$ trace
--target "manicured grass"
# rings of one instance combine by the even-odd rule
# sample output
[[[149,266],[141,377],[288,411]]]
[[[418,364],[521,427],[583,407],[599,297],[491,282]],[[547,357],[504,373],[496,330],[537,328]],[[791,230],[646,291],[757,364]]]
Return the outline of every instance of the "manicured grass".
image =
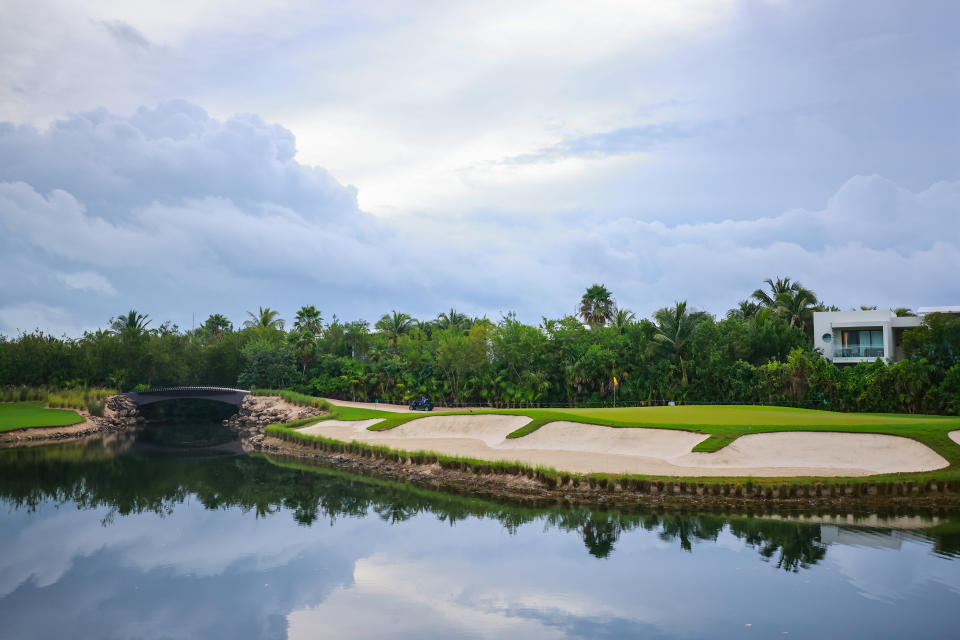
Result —
[[[62,426],[77,424],[85,420],[73,410],[49,409],[45,408],[42,402],[17,402],[13,403],[0,403],[0,432],[33,427]]]
[[[685,405],[674,407],[648,407],[565,409],[495,409],[423,413],[399,413],[360,408],[332,406],[329,418],[345,420],[383,419],[368,430],[377,431],[387,430],[423,417],[447,415],[500,414],[528,416],[532,421],[506,437],[517,438],[530,434],[549,422],[567,421],[623,428],[639,427],[673,429],[705,433],[711,436],[695,447],[693,451],[712,452],[721,449],[743,435],[787,431],[818,431],[885,434],[911,438],[923,443],[944,457],[951,464],[944,469],[927,472],[876,475],[850,478],[833,477],[821,479],[826,484],[885,482],[960,482],[960,446],[949,438],[949,431],[960,430],[960,418],[928,415],[842,413],[782,407],[723,405]],[[408,457],[463,463],[472,468],[503,463],[449,457],[427,452],[409,452],[353,442],[350,451],[384,455],[388,452]],[[801,478],[685,477],[672,479],[708,484],[725,483],[791,484],[810,480]],[[319,436],[309,436],[280,425],[274,434],[287,439],[309,443],[313,441],[322,448],[335,449],[337,441]],[[551,476],[559,472],[537,468],[538,474]],[[629,476],[634,479],[647,480],[652,476]],[[609,474],[589,474],[597,479]],[[508,463],[512,468],[524,466]]]
[[[296,406],[316,407],[320,409],[330,411],[331,405],[324,399],[286,390],[258,389],[254,389],[249,392],[255,396],[277,396]]]
[[[548,422],[568,421],[623,428],[640,427],[675,429],[705,433],[712,436],[696,446],[693,451],[706,452],[717,451],[744,434],[781,431],[830,431],[900,435],[924,441],[945,439],[948,432],[960,428],[960,418],[942,416],[840,413],[781,407],[722,405],[686,405],[674,407],[640,407],[597,409],[514,409],[435,413],[426,415],[506,414],[530,417],[532,422],[509,434],[507,438],[519,438],[532,433]],[[383,422],[369,427],[373,431],[388,430],[424,415],[420,414],[400,414],[367,410],[361,410],[366,412],[363,418],[384,418]]]
[[[916,480],[933,480],[944,477],[945,472],[960,479],[960,447],[947,436],[950,431],[960,430],[960,418],[923,415],[843,413],[783,407],[724,405],[685,405],[673,407],[653,407],[562,409],[515,409],[433,413],[428,415],[504,414],[529,416],[532,422],[506,436],[515,439],[530,434],[549,422],[568,421],[623,428],[641,427],[675,429],[705,433],[711,436],[693,448],[698,452],[712,452],[720,450],[741,436],[749,434],[790,431],[823,431],[884,434],[908,437],[926,444],[950,462],[950,466],[943,470],[914,474],[889,474],[889,479],[907,475]],[[402,414],[365,410],[364,419],[382,417],[384,421],[368,428],[377,431],[390,429],[423,416],[423,414]],[[888,476],[869,476],[876,479]]]

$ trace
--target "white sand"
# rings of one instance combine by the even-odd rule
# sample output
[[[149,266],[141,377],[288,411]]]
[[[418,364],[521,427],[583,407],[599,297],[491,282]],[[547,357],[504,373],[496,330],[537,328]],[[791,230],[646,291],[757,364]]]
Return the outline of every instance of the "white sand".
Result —
[[[301,428],[297,430],[303,433],[311,435],[319,435],[333,438],[351,440],[357,440],[361,439],[367,428],[382,421],[382,419],[369,419],[367,420],[348,421],[334,420],[326,420],[313,425]]]
[[[843,470],[843,475],[862,475],[933,470],[947,466],[948,461],[925,445],[915,440],[890,435],[825,432],[775,432],[743,436],[721,450],[713,453],[691,453],[673,460],[674,464],[727,469],[733,468],[778,466],[804,468]]]
[[[530,418],[508,415],[424,416],[388,431],[374,432],[365,429],[380,420],[323,422],[300,431],[348,441],[355,440],[409,451],[426,450],[443,454],[493,460],[515,461],[581,473],[597,472],[684,476],[860,476],[883,473],[933,470],[947,466],[946,460],[923,444],[907,438],[887,435],[814,432],[783,432],[746,435],[720,451],[712,453],[692,453],[691,448],[709,436],[705,434],[677,430],[645,428],[617,428],[569,422],[553,422],[522,438],[507,440],[504,436],[528,423]]]
[[[958,431],[953,431],[948,434],[951,439],[958,444],[960,444],[960,430],[956,430]]]

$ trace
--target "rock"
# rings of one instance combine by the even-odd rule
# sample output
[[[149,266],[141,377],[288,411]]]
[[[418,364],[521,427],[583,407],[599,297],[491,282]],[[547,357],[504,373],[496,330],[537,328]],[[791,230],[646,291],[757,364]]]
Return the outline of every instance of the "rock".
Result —
[[[250,439],[262,433],[266,425],[284,423],[299,419],[319,416],[323,412],[313,407],[293,407],[281,401],[277,398],[251,395],[245,397],[238,412],[223,422],[225,426],[241,432],[241,436]]]

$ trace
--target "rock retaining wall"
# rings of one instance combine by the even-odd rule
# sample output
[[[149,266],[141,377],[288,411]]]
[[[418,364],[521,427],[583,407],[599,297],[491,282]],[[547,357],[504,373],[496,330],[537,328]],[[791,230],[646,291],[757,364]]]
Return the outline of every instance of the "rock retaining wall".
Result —
[[[278,397],[249,395],[245,397],[238,413],[223,421],[224,425],[239,432],[242,440],[255,448],[262,440],[264,429],[267,425],[285,423],[300,419],[319,416],[323,414],[322,410],[312,407],[299,407],[291,404]]]

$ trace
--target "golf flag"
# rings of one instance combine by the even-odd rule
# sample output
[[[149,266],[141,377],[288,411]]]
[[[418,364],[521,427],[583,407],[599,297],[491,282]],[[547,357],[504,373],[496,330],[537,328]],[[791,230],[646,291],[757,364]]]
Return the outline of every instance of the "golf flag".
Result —
[[[615,386],[618,386],[618,381],[616,377],[614,375],[613,380],[613,382]]]

